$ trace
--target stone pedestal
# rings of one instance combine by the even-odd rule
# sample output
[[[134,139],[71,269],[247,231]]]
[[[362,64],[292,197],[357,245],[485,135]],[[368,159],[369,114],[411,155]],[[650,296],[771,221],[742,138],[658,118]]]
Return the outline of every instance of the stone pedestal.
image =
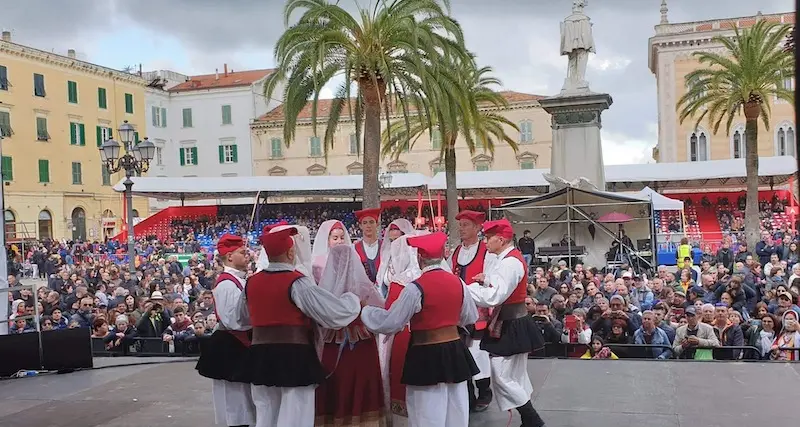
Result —
[[[569,181],[582,177],[586,178],[600,190],[605,190],[605,180],[601,136],[601,115],[613,102],[610,95],[586,91],[576,93],[566,91],[557,96],[543,99],[539,101],[544,110],[551,114],[552,141],[551,174]]]

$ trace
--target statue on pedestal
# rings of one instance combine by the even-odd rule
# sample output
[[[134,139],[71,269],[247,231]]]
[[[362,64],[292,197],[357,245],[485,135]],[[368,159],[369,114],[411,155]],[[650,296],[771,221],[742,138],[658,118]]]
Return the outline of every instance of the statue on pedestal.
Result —
[[[582,91],[588,91],[588,84],[585,79],[586,69],[590,52],[595,53],[595,47],[592,32],[592,24],[589,17],[583,13],[583,8],[588,4],[588,0],[573,0],[572,14],[561,23],[561,55],[568,55],[568,74],[561,92]]]

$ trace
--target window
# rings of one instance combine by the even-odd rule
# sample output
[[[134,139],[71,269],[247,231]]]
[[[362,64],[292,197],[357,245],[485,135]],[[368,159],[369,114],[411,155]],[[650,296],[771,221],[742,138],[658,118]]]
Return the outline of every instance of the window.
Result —
[[[358,162],[354,162],[347,166],[347,170],[349,175],[363,175],[363,165]]]
[[[155,155],[156,165],[159,166],[163,166],[163,148],[161,147],[156,147]]]
[[[38,161],[39,183],[49,183],[50,181],[49,164],[49,160],[45,159],[41,159]]]
[[[327,173],[327,169],[323,166],[319,164],[315,164],[307,168],[307,171],[308,175],[313,176],[319,176],[324,175]]]
[[[112,129],[104,126],[96,126],[96,137],[97,141],[96,142],[98,147],[102,146],[103,143],[108,140],[112,138]]]
[[[36,123],[37,141],[48,141],[50,138],[47,126],[47,117],[36,117]]]
[[[81,163],[79,162],[72,162],[72,184],[77,185],[83,184],[82,183],[82,170]]]
[[[10,113],[6,111],[0,111],[0,136],[8,138],[12,136],[14,132],[11,126],[10,119]]]
[[[34,73],[33,75],[34,81],[34,95],[38,97],[45,97],[46,95],[44,77],[43,75]]]
[[[701,131],[691,133],[689,140],[690,161],[708,161],[708,143],[706,133]]]
[[[153,127],[162,128],[166,128],[167,124],[167,112],[166,108],[155,106],[151,106],[151,119]]]
[[[270,176],[286,176],[287,171],[286,169],[279,166],[273,166],[275,167],[271,168],[268,172]]]
[[[476,170],[477,171],[489,171],[489,165],[485,163],[479,163],[481,164],[476,164],[475,168]]]
[[[525,120],[519,123],[520,135],[519,139],[520,143],[528,143],[533,141],[532,126],[532,121],[528,120]]]
[[[445,165],[443,161],[439,159],[438,159],[429,163],[431,167],[431,169],[434,175],[438,173],[446,171],[445,170]]]
[[[355,133],[351,133],[349,138],[349,154],[352,155],[358,155],[359,153],[359,146],[357,137]]]
[[[732,158],[737,159],[745,157],[746,142],[746,138],[745,129],[743,125],[738,125],[734,130],[731,137],[731,154]]]
[[[525,170],[534,169],[535,167],[535,163],[532,161],[521,161],[520,164],[520,169]]]
[[[272,138],[271,141],[271,155],[270,157],[275,159],[284,157],[282,155],[282,143],[281,139],[277,138]]]
[[[780,85],[780,87],[788,91],[793,92],[794,80],[791,74],[787,74],[789,75],[784,75]],[[775,104],[786,104],[787,102],[785,100],[779,99],[776,95],[775,100]]]
[[[320,138],[316,136],[312,136],[310,139],[309,155],[312,157],[318,157],[322,156],[322,149],[321,145]]]
[[[134,112],[134,104],[133,95],[128,93],[125,93],[125,112],[129,114],[133,114]]]
[[[197,147],[182,147],[179,152],[180,158],[180,166],[188,166],[197,165],[198,163]]]
[[[700,79],[699,77],[695,77],[686,80],[686,88],[687,92],[696,85],[700,84]],[[703,91],[697,92],[696,96],[694,98],[695,101],[705,96],[704,89]]]
[[[10,85],[9,81],[8,80],[7,68],[4,66],[0,65],[0,90],[7,90]]]
[[[73,104],[77,104],[78,102],[78,94],[77,83],[73,81],[68,81],[68,102]]]
[[[222,105],[221,109],[222,117],[222,123],[223,125],[227,125],[232,124],[232,117],[231,106],[229,105]]]
[[[441,150],[441,134],[439,130],[435,129],[433,132],[431,140],[431,149],[434,150]]]
[[[70,122],[70,145],[85,146],[85,128],[84,124],[80,123]]]
[[[111,175],[110,171],[107,166],[108,165],[102,164],[101,167],[102,185],[105,186],[110,186],[111,184]]]
[[[238,161],[237,145],[233,144],[229,145],[219,145],[219,160],[221,164],[226,164],[237,163]]]
[[[101,87],[99,88],[98,89],[98,108],[103,109],[107,109],[107,98],[106,89]]]
[[[185,108],[182,110],[183,126],[185,128],[191,128],[193,127],[192,122],[192,109],[190,108]]]
[[[779,126],[776,132],[775,151],[776,155],[781,156],[793,156],[795,153],[795,133],[792,125],[784,123]]]
[[[13,169],[12,158],[9,156],[2,156],[2,160],[0,163],[0,167],[2,174],[2,181],[13,181]]]

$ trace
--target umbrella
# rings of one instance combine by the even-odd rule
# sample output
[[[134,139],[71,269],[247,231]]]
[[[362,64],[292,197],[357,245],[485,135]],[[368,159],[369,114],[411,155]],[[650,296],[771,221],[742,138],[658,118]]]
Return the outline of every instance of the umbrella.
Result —
[[[633,217],[627,214],[616,212],[612,212],[601,216],[597,221],[601,223],[623,223],[628,222],[633,220]]]

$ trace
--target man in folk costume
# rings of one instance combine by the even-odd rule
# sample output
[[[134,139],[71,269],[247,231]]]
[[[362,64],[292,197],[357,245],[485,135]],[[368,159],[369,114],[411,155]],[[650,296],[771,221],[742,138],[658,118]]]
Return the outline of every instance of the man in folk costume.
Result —
[[[477,318],[477,311],[466,287],[458,277],[441,268],[447,237],[444,233],[438,233],[407,238],[408,245],[417,249],[422,275],[402,290],[399,297],[388,310],[377,307],[364,307],[361,319],[368,329],[384,334],[393,334],[401,331],[410,321],[411,343],[406,354],[401,383],[406,384],[406,401],[410,427],[467,427],[469,420],[469,404],[465,382],[479,371],[458,333],[458,327],[474,323]]]
[[[212,396],[217,424],[228,426],[249,426],[255,424],[255,409],[251,395],[251,388],[245,365],[250,345],[248,334],[250,327],[248,320],[239,315],[239,303],[245,280],[247,268],[250,261],[247,247],[242,237],[226,234],[218,240],[217,250],[224,268],[217,278],[212,293],[215,301],[214,308],[217,319],[217,330],[206,340],[201,341],[201,354],[196,367],[200,375],[212,379]]]
[[[532,387],[527,370],[527,357],[530,352],[544,347],[544,338],[532,317],[527,314],[525,299],[527,295],[527,268],[521,253],[514,247],[512,226],[507,219],[483,223],[483,231],[487,238],[486,245],[488,252],[497,255],[497,260],[483,273],[474,278],[468,288],[475,302],[479,307],[494,308],[480,347],[489,353],[494,397],[502,411],[507,411],[516,408],[520,414],[522,421],[522,427],[544,427],[544,422],[534,408],[530,399]]]
[[[466,283],[472,283],[477,276],[487,270],[491,263],[497,257],[487,251],[486,244],[478,235],[485,218],[485,213],[465,210],[456,215],[461,242],[454,251],[450,260],[452,271]],[[479,317],[475,324],[468,327],[469,336],[466,337],[466,341],[480,371],[473,379],[475,381],[468,381],[468,392],[470,400],[470,410],[477,412],[481,412],[487,409],[492,400],[489,354],[480,348],[480,341],[487,326],[490,314],[490,308],[478,307]],[[479,389],[477,397],[475,397],[475,388]]]
[[[316,350],[313,334],[314,322],[328,329],[340,329],[355,320],[360,312],[361,306],[358,296],[347,292],[338,297],[326,290],[317,286],[312,278],[304,275],[295,269],[296,250],[294,237],[298,232],[295,227],[265,228],[260,240],[269,258],[269,267],[248,279],[244,294],[253,332],[248,366],[251,374],[252,394],[256,410],[257,427],[310,427],[314,425],[315,415],[315,389],[326,377]]]
[[[377,276],[381,261],[380,256],[380,241],[378,236],[378,232],[380,225],[380,220],[381,208],[367,209],[356,211],[354,213],[362,233],[362,239],[358,241],[354,245],[368,276],[373,283],[377,283]]]

